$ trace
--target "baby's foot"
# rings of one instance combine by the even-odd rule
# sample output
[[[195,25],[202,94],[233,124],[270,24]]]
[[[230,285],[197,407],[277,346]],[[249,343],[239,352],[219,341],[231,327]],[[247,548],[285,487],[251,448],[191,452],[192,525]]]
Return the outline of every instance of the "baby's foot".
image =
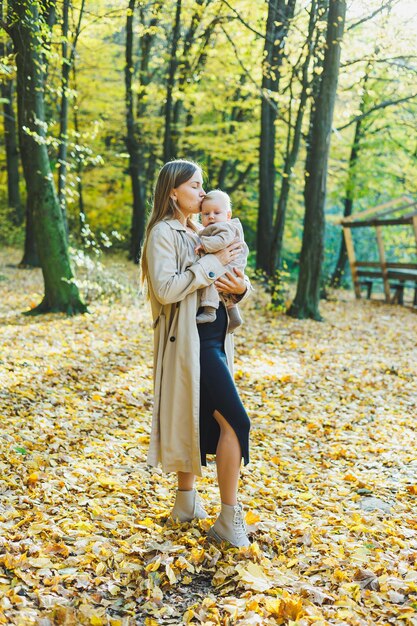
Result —
[[[214,322],[216,319],[216,309],[213,307],[205,307],[203,311],[197,315],[196,319],[197,323],[197,324],[208,323]]]
[[[229,308],[228,307],[229,321],[228,328],[228,332],[231,333],[242,324],[242,318],[241,318],[239,310],[237,306],[233,306]]]

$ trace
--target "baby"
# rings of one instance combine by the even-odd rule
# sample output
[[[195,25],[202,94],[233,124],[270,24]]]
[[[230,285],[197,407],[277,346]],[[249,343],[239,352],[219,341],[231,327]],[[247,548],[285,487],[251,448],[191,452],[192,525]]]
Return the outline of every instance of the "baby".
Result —
[[[220,190],[213,190],[206,195],[202,203],[201,214],[201,221],[204,228],[199,233],[201,244],[196,248],[196,252],[214,253],[224,248],[237,239],[243,244],[236,258],[227,266],[227,270],[233,272],[233,267],[237,267],[243,272],[246,266],[249,249],[244,240],[244,235],[241,223],[237,218],[231,219],[231,201],[229,195]],[[200,305],[204,310],[196,316],[197,323],[213,322],[216,318],[216,311],[219,306],[220,296],[214,284],[202,289]],[[221,294],[228,312],[229,320],[228,332],[233,332],[242,322],[239,310],[232,294]]]

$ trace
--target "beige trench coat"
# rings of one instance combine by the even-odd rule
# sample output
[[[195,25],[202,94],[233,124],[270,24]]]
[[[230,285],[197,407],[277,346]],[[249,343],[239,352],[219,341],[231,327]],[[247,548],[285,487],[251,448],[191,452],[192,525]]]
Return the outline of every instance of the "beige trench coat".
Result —
[[[197,244],[178,220],[170,219],[156,223],[149,236],[146,251],[149,276],[149,292],[153,318],[154,334],[154,403],[148,463],[153,466],[160,464],[165,472],[183,471],[201,475],[201,465],[199,431],[200,344],[195,315],[200,304],[197,290],[210,285],[227,270],[212,253],[199,258],[193,250]],[[232,371],[233,355],[233,335],[227,332],[225,340],[225,350],[229,367]]]

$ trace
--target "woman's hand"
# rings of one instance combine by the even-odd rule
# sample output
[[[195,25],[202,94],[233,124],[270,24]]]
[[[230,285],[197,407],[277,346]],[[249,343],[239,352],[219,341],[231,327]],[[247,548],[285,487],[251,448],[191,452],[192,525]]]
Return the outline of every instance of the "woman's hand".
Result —
[[[215,253],[214,253],[217,258],[224,266],[227,265],[237,257],[241,251],[242,245],[237,237],[234,241],[225,248]]]
[[[244,279],[244,273],[237,268],[233,268],[233,272],[227,272],[217,280],[213,283],[219,292],[238,295],[243,295],[246,291],[247,287],[246,283]]]

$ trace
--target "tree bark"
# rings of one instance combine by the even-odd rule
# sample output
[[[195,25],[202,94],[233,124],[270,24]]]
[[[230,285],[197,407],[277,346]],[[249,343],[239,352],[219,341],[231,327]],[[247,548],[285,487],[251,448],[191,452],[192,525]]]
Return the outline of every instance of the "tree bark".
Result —
[[[288,314],[301,319],[306,318],[321,320],[319,309],[320,283],[324,246],[324,211],[328,157],[340,61],[340,45],[343,34],[346,10],[346,0],[330,0],[326,39],[326,47],[323,65],[323,71],[316,103],[312,114],[311,143],[306,163],[304,196],[305,202],[305,212],[299,276],[296,295],[294,301],[289,309]]]
[[[35,235],[34,211],[33,210],[34,199],[27,195],[26,206],[26,213],[25,236],[24,249],[23,256],[19,264],[19,268],[28,269],[37,268],[41,267]]]
[[[362,136],[362,120],[358,119],[355,126],[355,131],[354,138],[350,154],[348,168],[348,177],[346,185],[344,203],[344,218],[352,214],[354,198],[356,165],[358,160],[360,148],[360,143]],[[345,239],[342,232],[341,237],[339,253],[336,265],[330,281],[331,287],[339,287],[342,281],[345,271],[348,259]]]
[[[222,189],[230,194],[233,190],[237,188],[242,184],[252,168],[252,166],[237,174],[236,180],[232,183],[230,180],[235,174],[239,159],[228,160],[222,160],[217,177],[217,182],[216,187]],[[239,124],[245,120],[245,110],[237,103],[232,109],[229,117],[225,112],[223,116],[223,125],[225,138],[234,136]],[[242,88],[245,84],[247,75],[243,74],[240,77],[239,84],[232,97],[232,101],[236,103],[243,102],[242,95]],[[230,182],[226,181],[229,177]]]
[[[6,80],[1,83],[1,96],[3,101],[4,138],[6,155],[7,181],[8,197],[8,206],[14,209],[13,220],[16,225],[22,225],[24,218],[24,213],[20,195],[19,182],[20,178],[19,171],[19,158],[18,143],[16,127],[16,120],[13,103],[14,99],[14,80]],[[0,56],[5,56],[12,53],[10,45],[0,42]]]
[[[58,196],[63,216],[66,233],[68,238],[67,202],[66,193],[67,170],[68,134],[69,100],[68,92],[70,72],[74,59],[76,46],[81,27],[81,22],[84,10],[85,0],[82,0],[79,12],[79,18],[75,30],[73,41],[69,43],[69,16],[70,0],[63,0],[62,7],[62,54],[61,87],[60,126],[58,157],[59,170],[58,183]]]
[[[129,174],[131,179],[133,200],[131,230],[131,248],[130,252],[135,260],[137,242],[141,242],[143,238],[145,217],[142,202],[142,197],[140,181],[140,160],[139,149],[135,134],[135,126],[133,96],[133,76],[134,72],[133,53],[133,28],[136,0],[129,0],[126,22],[125,72],[126,125],[127,129],[126,140],[126,146],[129,156]]]
[[[191,49],[195,38],[196,32],[201,22],[202,15],[210,0],[196,0],[196,7],[192,15],[190,25],[185,34],[183,40],[183,47],[181,55],[181,59],[178,69],[178,92],[183,93],[187,84],[187,80],[193,71],[197,71],[198,67],[205,62],[206,58],[204,53],[215,27],[216,20],[213,20],[205,32],[202,38],[202,42],[197,60],[195,64],[190,61]],[[173,154],[178,154],[179,147],[180,133],[179,127],[183,108],[184,99],[181,97],[174,102],[173,108],[171,130],[171,145]]]
[[[199,14],[195,11],[192,16],[190,25],[184,38],[183,51],[182,50],[181,62],[179,67],[178,88],[181,93],[184,91],[186,80],[190,67],[189,56],[191,47],[195,33],[200,21]],[[170,141],[173,153],[178,155],[179,129],[179,124],[183,105],[182,98],[176,100],[173,106],[172,118],[171,135]],[[197,5],[202,6],[205,0],[197,0]]]
[[[289,121],[287,146],[284,161],[283,172],[272,233],[271,251],[270,258],[271,264],[268,274],[276,279],[276,269],[279,269],[281,264],[283,237],[285,224],[287,206],[290,192],[292,171],[297,160],[301,141],[302,131],[302,126],[306,104],[308,99],[308,90],[310,85],[309,74],[309,68],[314,52],[315,47],[313,39],[314,30],[317,17],[317,2],[313,0],[310,7],[310,14],[307,41],[306,40],[307,52],[302,68],[301,91],[299,98],[299,103],[293,132],[291,138],[291,116]]]
[[[85,243],[84,229],[86,222],[86,218],[83,191],[83,183],[82,179],[83,171],[83,156],[76,150],[75,163],[77,174],[78,211],[79,219],[79,232],[81,241]],[[80,131],[78,114],[77,77],[76,64],[74,60],[72,66],[73,82],[75,91],[73,111],[73,121],[76,140],[78,144],[80,137]]]
[[[32,198],[34,231],[44,280],[45,291],[43,300],[30,314],[52,311],[59,311],[73,314],[86,311],[86,306],[81,300],[71,269],[62,214],[55,189],[46,146],[43,76],[42,64],[46,61],[42,57],[43,44],[41,32],[43,19],[37,4],[29,0],[9,0],[9,26],[16,54],[18,109],[19,128],[27,130],[20,132],[20,149],[28,196]]]
[[[26,185],[26,201],[25,214],[26,218],[24,251],[23,256],[19,264],[20,268],[37,268],[41,266],[41,262],[39,257],[35,229],[35,221],[34,212],[35,198],[29,193],[27,185],[25,171],[24,174]],[[56,19],[56,11],[55,0],[44,0],[39,2],[39,11],[41,18],[48,27],[49,32],[52,28]],[[47,66],[45,56],[42,49],[39,55],[41,61],[39,71],[42,77],[42,89],[44,89],[46,78],[46,71],[41,68]],[[22,125],[18,122],[18,135],[20,150],[25,140],[23,133]],[[8,1],[8,12],[10,16],[11,23],[13,19],[13,14],[12,7],[17,3]],[[45,50],[50,50],[50,44],[43,42]],[[20,2],[25,6],[30,6],[23,0]],[[23,155],[21,154],[22,165],[24,171],[23,159]],[[20,118],[20,112],[18,112],[18,121]],[[16,97],[19,99],[19,92]]]
[[[176,8],[175,19],[172,34],[172,41],[169,66],[165,108],[165,127],[163,149],[163,159],[165,162],[176,157],[174,150],[174,146],[172,142],[172,127],[173,105],[173,90],[175,82],[175,76],[177,68],[177,52],[180,33],[181,11],[181,6],[182,0],[176,0]]]
[[[69,105],[68,92],[70,68],[70,63],[68,55],[69,8],[70,0],[63,0],[62,7],[62,59],[61,82],[60,130],[58,154],[59,173],[58,178],[58,197],[63,216],[64,224],[67,237],[68,237],[67,204],[66,199],[67,154],[68,140],[68,115]]]
[[[289,21],[294,16],[295,0],[269,0],[264,53],[262,84],[260,144],[259,157],[259,207],[257,227],[257,246],[256,267],[269,276],[271,265],[271,237],[275,198],[275,124],[277,117],[277,105],[271,98],[270,94],[278,92],[280,77],[280,70],[283,59],[285,39],[288,33]]]
[[[133,30],[134,16],[136,5],[136,0],[129,0],[126,22],[125,71],[126,137],[126,148],[129,155],[129,173],[131,180],[133,201],[130,240],[129,258],[138,263],[145,230],[147,181],[150,172],[146,172],[145,158],[146,142],[141,135],[140,123],[142,118],[146,113],[146,89],[150,81],[149,72],[150,53],[154,37],[150,30],[157,24],[157,17],[153,17],[149,23],[149,27],[140,40],[140,59],[139,82],[136,116],[135,115],[133,82],[134,78]],[[143,26],[145,25],[145,15],[142,9],[140,13]],[[155,7],[157,12],[161,4],[157,3]],[[151,158],[149,155],[148,164],[149,171]]]

